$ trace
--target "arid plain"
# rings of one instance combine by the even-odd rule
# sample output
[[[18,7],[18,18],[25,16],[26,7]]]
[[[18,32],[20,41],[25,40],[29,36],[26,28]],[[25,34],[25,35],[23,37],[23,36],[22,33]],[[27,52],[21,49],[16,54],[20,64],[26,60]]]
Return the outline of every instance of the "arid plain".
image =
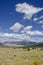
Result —
[[[28,49],[18,48],[1,48],[0,46],[0,65],[43,65],[43,49],[42,48],[38,48],[32,49],[33,48]]]

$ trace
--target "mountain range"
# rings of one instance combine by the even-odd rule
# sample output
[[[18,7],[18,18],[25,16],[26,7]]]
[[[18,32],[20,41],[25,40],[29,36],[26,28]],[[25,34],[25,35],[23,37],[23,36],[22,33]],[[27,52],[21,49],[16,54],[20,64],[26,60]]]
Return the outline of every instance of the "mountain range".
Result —
[[[0,46],[27,46],[25,45],[32,46],[43,46],[43,42],[39,42],[39,43],[28,41],[30,42],[22,41],[20,42],[8,42],[0,43]]]

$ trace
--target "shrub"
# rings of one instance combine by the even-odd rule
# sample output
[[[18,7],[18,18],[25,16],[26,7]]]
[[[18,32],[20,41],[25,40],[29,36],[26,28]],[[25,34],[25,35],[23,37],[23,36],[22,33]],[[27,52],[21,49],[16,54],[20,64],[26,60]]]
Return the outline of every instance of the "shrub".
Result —
[[[13,56],[16,57],[16,55]]]
[[[26,49],[29,51],[30,49],[31,48]]]

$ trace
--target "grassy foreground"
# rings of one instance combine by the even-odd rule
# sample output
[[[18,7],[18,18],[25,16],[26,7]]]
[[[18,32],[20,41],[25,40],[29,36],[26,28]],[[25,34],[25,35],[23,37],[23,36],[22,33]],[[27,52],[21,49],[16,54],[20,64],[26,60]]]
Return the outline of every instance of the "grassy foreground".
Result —
[[[28,50],[30,49],[26,50],[28,49],[18,48],[13,49],[15,48],[0,48],[0,65],[43,65],[43,49],[38,48],[32,49]]]

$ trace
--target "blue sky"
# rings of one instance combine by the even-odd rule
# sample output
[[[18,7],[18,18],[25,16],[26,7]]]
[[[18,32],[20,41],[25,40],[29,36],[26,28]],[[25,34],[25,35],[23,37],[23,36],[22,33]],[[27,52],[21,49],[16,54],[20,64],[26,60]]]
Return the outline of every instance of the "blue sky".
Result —
[[[8,41],[19,41],[17,42],[22,41],[32,41],[43,42],[43,0],[0,0],[0,43],[2,39],[3,42]]]

